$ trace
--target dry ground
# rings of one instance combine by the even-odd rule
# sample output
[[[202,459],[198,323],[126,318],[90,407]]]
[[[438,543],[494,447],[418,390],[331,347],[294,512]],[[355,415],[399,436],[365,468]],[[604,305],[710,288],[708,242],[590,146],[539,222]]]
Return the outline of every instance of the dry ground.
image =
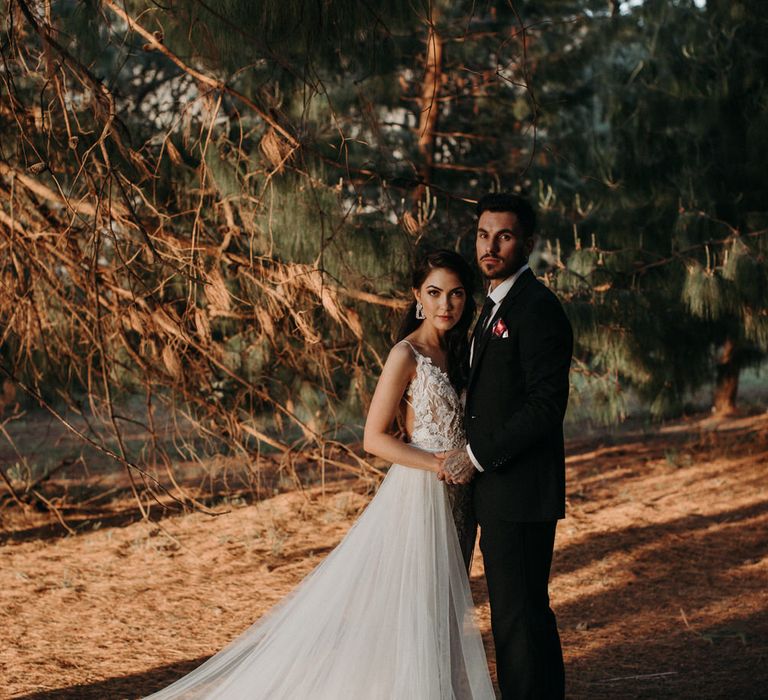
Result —
[[[768,414],[718,422],[705,419],[678,423],[649,432],[591,439],[569,444],[569,516],[559,525],[551,591],[565,652],[569,698],[611,699],[634,698],[768,698]],[[160,527],[137,520],[128,502],[115,500],[111,517],[92,516],[77,536],[62,537],[37,517],[2,512],[4,531],[0,536],[0,696],[44,700],[135,698],[161,687],[203,661],[277,602],[335,546],[371,496],[364,482],[338,480],[321,491],[285,493],[215,518],[198,513],[164,518]],[[487,598],[483,583],[482,558],[478,554],[471,577],[477,612],[493,668]]]

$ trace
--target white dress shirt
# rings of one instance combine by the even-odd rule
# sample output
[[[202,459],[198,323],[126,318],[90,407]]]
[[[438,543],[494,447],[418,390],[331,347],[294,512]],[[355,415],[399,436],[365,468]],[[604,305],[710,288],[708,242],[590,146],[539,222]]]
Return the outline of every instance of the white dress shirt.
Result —
[[[494,305],[483,329],[477,333],[470,348],[470,365],[471,365],[474,353],[474,340],[480,336],[497,313],[504,299],[522,273],[526,270],[530,269],[527,262],[512,275],[504,280],[489,292],[488,296],[494,301]],[[466,447],[467,452],[474,466],[480,471],[485,471],[474,455],[469,444]]]

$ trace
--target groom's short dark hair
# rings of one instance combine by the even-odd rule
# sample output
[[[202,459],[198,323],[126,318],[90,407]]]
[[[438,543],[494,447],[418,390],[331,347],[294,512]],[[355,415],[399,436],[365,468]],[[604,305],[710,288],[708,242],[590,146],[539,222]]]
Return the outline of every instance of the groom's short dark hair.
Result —
[[[515,214],[525,237],[530,237],[534,234],[536,226],[536,214],[530,202],[525,198],[517,194],[506,192],[484,194],[478,201],[476,207],[476,213],[478,220],[484,211],[499,212],[509,212]]]

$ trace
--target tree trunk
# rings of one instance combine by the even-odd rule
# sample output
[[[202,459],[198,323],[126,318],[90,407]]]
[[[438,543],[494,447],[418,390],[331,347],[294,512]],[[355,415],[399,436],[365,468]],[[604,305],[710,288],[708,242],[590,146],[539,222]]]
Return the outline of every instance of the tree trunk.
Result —
[[[728,415],[735,412],[740,370],[740,366],[736,344],[731,338],[727,338],[723,346],[721,354],[718,360],[716,374],[716,382],[713,399],[713,413],[717,415]]]
[[[434,149],[435,133],[439,109],[439,101],[443,67],[443,45],[441,37],[436,31],[433,23],[428,32],[427,39],[425,67],[421,96],[419,103],[421,112],[418,127],[418,148],[421,158],[420,176],[425,186],[431,182],[431,176],[434,159]],[[423,185],[418,191],[423,191]]]

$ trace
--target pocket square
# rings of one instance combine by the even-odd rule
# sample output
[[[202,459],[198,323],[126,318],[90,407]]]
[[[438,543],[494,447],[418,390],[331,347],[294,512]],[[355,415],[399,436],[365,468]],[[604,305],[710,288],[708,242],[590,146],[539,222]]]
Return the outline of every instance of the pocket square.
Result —
[[[508,329],[502,318],[499,318],[494,325],[492,329],[492,333],[494,337],[499,338],[508,338],[509,334]]]

